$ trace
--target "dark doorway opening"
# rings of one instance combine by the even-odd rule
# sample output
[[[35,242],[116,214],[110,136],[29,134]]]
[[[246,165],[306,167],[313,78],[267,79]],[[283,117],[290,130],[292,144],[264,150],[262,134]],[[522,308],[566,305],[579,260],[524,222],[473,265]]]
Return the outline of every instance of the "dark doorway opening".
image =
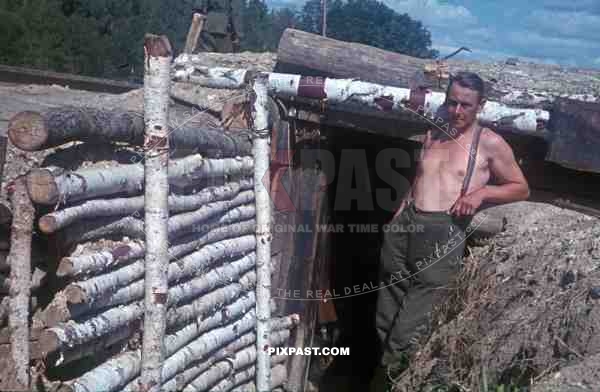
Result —
[[[330,238],[330,251],[328,267],[331,288],[337,297],[333,300],[337,317],[336,327],[340,337],[332,344],[336,347],[350,347],[350,356],[335,356],[319,382],[319,392],[367,392],[380,355],[375,326],[375,312],[377,295],[379,256],[384,224],[389,222],[415,175],[415,156],[420,146],[418,142],[337,128],[326,128],[321,131],[326,135],[327,143],[320,146],[334,157],[335,167],[326,169],[329,180],[327,192],[331,221],[334,229]]]

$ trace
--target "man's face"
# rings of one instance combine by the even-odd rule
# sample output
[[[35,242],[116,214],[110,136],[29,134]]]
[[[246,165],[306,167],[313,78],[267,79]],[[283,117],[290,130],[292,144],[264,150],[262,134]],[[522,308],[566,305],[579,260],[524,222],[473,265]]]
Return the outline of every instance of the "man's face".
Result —
[[[464,130],[471,126],[475,122],[478,113],[483,107],[484,101],[480,101],[479,93],[476,91],[462,86],[457,83],[453,83],[446,98],[446,105],[449,117],[450,126],[459,130]]]

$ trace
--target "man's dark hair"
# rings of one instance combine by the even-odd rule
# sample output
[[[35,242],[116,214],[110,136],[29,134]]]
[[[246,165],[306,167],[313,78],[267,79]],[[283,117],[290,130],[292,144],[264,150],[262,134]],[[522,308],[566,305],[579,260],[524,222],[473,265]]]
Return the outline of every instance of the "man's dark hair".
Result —
[[[450,76],[450,81],[448,87],[447,94],[448,94],[453,83],[456,83],[465,88],[468,88],[478,92],[480,101],[486,98],[486,91],[485,84],[481,77],[475,73],[471,72],[462,71]]]

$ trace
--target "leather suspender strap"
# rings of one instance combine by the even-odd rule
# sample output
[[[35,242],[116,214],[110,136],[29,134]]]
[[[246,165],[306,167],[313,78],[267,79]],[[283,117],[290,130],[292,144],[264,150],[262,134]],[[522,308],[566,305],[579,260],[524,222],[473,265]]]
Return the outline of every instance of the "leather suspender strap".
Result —
[[[480,136],[482,132],[482,127],[478,126],[473,136],[473,139],[469,153],[469,158],[468,162],[467,171],[463,183],[461,191],[461,197],[465,195],[468,189],[470,182],[475,166],[477,159],[477,153]]]

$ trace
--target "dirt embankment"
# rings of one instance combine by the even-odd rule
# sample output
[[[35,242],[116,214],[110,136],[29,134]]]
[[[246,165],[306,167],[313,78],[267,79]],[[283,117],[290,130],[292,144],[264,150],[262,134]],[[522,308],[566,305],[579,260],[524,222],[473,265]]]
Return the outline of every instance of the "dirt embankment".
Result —
[[[600,391],[600,247],[600,223],[598,219],[542,203],[522,202],[490,209],[489,214],[502,214],[508,218],[507,230],[482,247],[472,248],[459,282],[455,295],[435,311],[433,333],[421,347],[409,369],[398,378],[397,391],[496,391],[497,385],[504,385],[505,390],[540,392],[577,392]],[[511,384],[522,389],[507,389]]]

